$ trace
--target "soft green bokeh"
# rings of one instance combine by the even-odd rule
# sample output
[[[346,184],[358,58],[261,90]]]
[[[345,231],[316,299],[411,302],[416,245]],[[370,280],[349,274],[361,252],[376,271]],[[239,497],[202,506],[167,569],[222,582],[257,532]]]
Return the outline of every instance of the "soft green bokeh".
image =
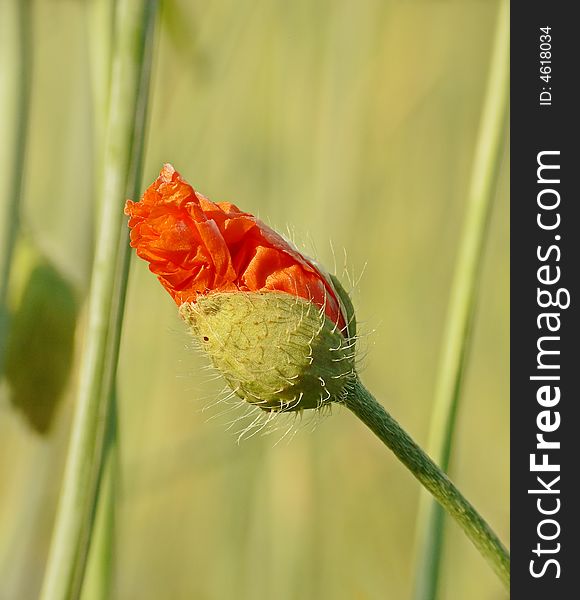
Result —
[[[193,185],[213,200],[229,200],[291,236],[299,246],[342,277],[345,263],[356,284],[353,295],[360,331],[364,382],[420,444],[426,443],[442,327],[461,226],[493,34],[495,2],[311,1],[171,1],[164,4],[152,84],[153,94],[144,186],[155,178],[163,162],[172,162]],[[216,400],[222,384],[201,368],[206,362],[194,352],[173,302],[140,260],[132,268],[120,365],[119,420],[122,468],[115,599],[286,600],[409,599],[413,580],[413,547],[419,484],[348,411],[336,409],[312,431],[313,420],[305,418],[296,436],[275,445],[285,430],[235,444],[240,425],[225,429],[238,412],[206,421],[221,409],[200,410]],[[34,4],[34,73],[23,223],[39,247],[82,290],[88,286],[93,221],[95,143],[98,113],[93,102],[87,2],[37,0]],[[459,486],[505,541],[509,541],[508,168],[505,162],[494,207],[475,332],[451,473]],[[75,380],[74,374],[50,438],[38,438],[10,406],[7,385],[0,387],[0,599],[25,600],[36,597],[45,560],[68,435]],[[442,600],[498,600],[506,597],[492,571],[453,523],[449,523]]]

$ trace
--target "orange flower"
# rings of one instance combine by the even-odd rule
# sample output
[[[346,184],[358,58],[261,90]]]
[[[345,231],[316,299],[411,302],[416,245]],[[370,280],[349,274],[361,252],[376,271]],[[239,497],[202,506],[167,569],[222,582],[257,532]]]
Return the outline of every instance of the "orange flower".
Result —
[[[279,291],[304,298],[323,308],[327,316],[342,329],[346,323],[337,295],[328,277],[309,259],[304,256],[282,237],[255,217],[226,202],[213,203],[191,187],[170,164],[165,164],[157,179],[145,192],[140,202],[127,201],[124,212],[130,216],[131,245],[140,257],[148,261],[150,270],[156,275],[178,305],[188,302],[195,302],[198,297],[214,292],[249,291]]]

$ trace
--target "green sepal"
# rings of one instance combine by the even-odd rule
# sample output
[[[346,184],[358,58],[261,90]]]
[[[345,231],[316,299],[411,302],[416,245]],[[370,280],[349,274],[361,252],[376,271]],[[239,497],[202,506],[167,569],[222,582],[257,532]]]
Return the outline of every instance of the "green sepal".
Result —
[[[354,306],[349,295],[342,285],[339,279],[334,275],[329,273],[328,275],[331,281],[333,287],[338,297],[342,313],[345,317],[347,328],[347,338],[354,340],[356,337],[356,332],[357,328],[355,311]]]
[[[354,350],[350,342],[316,305],[304,299],[280,292],[235,292],[231,293],[215,293],[200,298],[194,303],[181,304],[180,312],[204,351],[209,355],[213,364],[222,374],[232,389],[240,398],[267,411],[285,412],[319,408],[331,402],[341,400],[354,379]]]

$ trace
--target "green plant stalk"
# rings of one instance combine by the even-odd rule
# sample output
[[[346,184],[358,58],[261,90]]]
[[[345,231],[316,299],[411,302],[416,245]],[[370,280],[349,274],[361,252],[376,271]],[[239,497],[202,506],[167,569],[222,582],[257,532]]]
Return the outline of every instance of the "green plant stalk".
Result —
[[[117,483],[113,455],[117,453],[116,446],[111,445],[104,463],[99,488],[98,505],[94,525],[94,530],[87,560],[87,568],[80,595],[80,600],[105,600],[111,597],[115,541],[115,525],[116,513],[115,508]]]
[[[104,433],[111,414],[110,406],[113,393],[127,276],[126,259],[123,253],[127,245],[127,233],[122,208],[129,187],[141,170],[134,157],[141,158],[146,111],[142,96],[147,95],[153,30],[157,4],[155,0],[121,0],[117,6],[115,49],[113,55],[111,93],[106,138],[101,210],[90,291],[88,324],[81,365],[78,396],[64,478],[47,568],[41,594],[42,600],[78,599],[82,585],[95,514],[99,476],[102,471]]]
[[[130,255],[126,238],[122,235],[118,252],[119,288],[115,295],[117,306],[112,312],[115,320],[111,327],[110,358],[108,364],[111,369],[105,379],[112,382],[110,386],[111,402],[108,434],[104,440],[102,469],[99,480],[98,504],[95,525],[95,539],[87,558],[89,571],[87,580],[82,588],[82,600],[107,600],[110,596],[114,574],[114,558],[116,511],[116,491],[118,487],[120,470],[118,453],[117,394],[116,367],[119,354],[123,316],[130,262]],[[135,116],[134,150],[127,180],[127,197],[134,198],[139,196],[144,154],[149,96],[149,80],[152,67],[153,19],[149,22],[150,30],[146,36],[142,70],[142,78]]]
[[[118,444],[116,418],[113,418],[103,448],[103,466],[99,481],[98,505],[94,530],[94,542],[89,550],[87,572],[87,578],[82,589],[82,600],[105,600],[110,597],[110,591],[113,585],[115,548],[116,498],[119,483]],[[134,198],[139,196],[146,134],[146,126],[149,97],[149,77],[151,72],[153,52],[152,48],[154,19],[149,22],[150,31],[146,35],[145,41],[146,47],[143,55],[142,76],[135,114],[134,147],[127,183],[126,197]],[[107,375],[107,380],[114,380],[111,386],[111,414],[117,415],[117,387],[115,369],[118,361],[123,315],[130,261],[126,237],[121,236],[118,254],[118,268],[120,272],[116,279],[119,283],[119,291],[115,296],[118,307],[112,311],[116,320],[110,328],[112,335],[109,364],[114,370]],[[115,20],[110,13],[113,3],[109,0],[95,0],[93,8],[98,12],[96,22],[101,35],[93,36],[102,42],[96,45],[94,57],[98,65],[97,71],[100,75],[95,83],[95,101],[99,105],[99,80],[108,91],[110,82],[101,56],[97,56],[99,48],[106,51],[113,42],[109,37],[107,24]],[[108,110],[108,97],[105,97],[105,104],[97,114],[95,125],[104,120]],[[96,139],[97,148],[102,146],[102,142]]]
[[[2,125],[2,135],[0,141],[0,180],[2,184],[0,191],[0,381],[4,370],[10,322],[9,311],[9,290],[14,253],[20,225],[20,199],[22,194],[29,105],[29,88],[31,72],[30,41],[30,0],[5,0],[0,3],[0,121]],[[0,532],[0,570],[2,574],[11,564],[9,560],[14,551],[13,544],[19,521],[15,519],[16,527],[10,526],[9,530]],[[28,508],[33,509],[34,502],[26,501],[25,515],[30,516]]]
[[[430,454],[444,471],[448,470],[451,455],[457,415],[463,384],[463,379],[469,349],[488,223],[502,157],[505,137],[509,94],[509,2],[500,0],[486,93],[479,130],[467,203],[467,210],[452,287],[443,339],[443,346],[436,387],[433,414],[428,448]],[[417,582],[414,600],[434,600],[437,595],[442,556],[444,513],[428,494],[422,494],[420,501],[417,543]]]
[[[357,380],[345,399],[344,404],[383,441],[426,489],[457,522],[482,555],[489,563],[505,585],[509,590],[510,568],[510,560],[508,552],[495,534],[475,509],[464,497],[446,475],[412,439],[361,383]]]
[[[81,592],[81,600],[104,600],[109,598],[113,584],[116,543],[115,527],[116,523],[116,505],[119,476],[117,432],[117,407],[116,384],[113,384],[113,394],[111,398],[110,416],[103,446],[102,468],[99,474],[96,509],[91,543],[88,550],[86,570]],[[92,80],[91,90],[93,102],[93,145],[95,156],[92,170],[98,174],[103,173],[104,151],[111,87],[112,55],[114,44],[115,20],[116,12],[113,0],[91,0],[86,7],[85,23],[88,31]],[[94,188],[95,196],[95,211],[98,216],[103,200],[102,186],[104,181],[96,177]],[[127,274],[121,273],[116,279],[126,282]],[[110,330],[121,333],[121,322]],[[122,311],[112,310],[118,313],[117,317],[122,317]],[[111,343],[113,350],[117,345],[114,339]],[[139,134],[135,131],[134,138],[139,141]],[[117,359],[113,358],[108,362],[117,364]],[[144,64],[143,71],[148,68]]]
[[[89,0],[85,7],[85,26],[87,30],[87,41],[90,59],[92,111],[93,119],[92,125],[93,135],[92,145],[93,151],[93,172],[99,174],[103,172],[104,152],[111,88],[112,61],[114,44],[115,24],[115,0]],[[103,197],[102,189],[103,183],[102,178],[96,177],[94,182],[93,189],[96,200],[94,204],[94,215],[96,220],[101,210],[100,203]]]
[[[0,180],[2,184],[2,193],[0,200],[0,376],[3,371],[9,323],[8,294],[12,261],[20,223],[19,205],[22,193],[29,107],[29,93],[31,70],[30,0],[4,0],[0,6],[0,117],[2,124],[3,134],[0,143]]]
[[[105,131],[104,127],[106,123],[109,105],[111,76],[112,55],[114,44],[115,18],[115,0],[90,0],[86,5],[86,26],[88,30],[88,41],[90,53],[91,80],[94,120],[94,144],[97,150],[98,157],[102,159]]]
[[[116,393],[111,399],[111,415],[108,421],[108,429],[104,444],[102,470],[99,478],[98,491],[98,503],[95,516],[93,539],[89,549],[87,560],[87,568],[81,592],[81,600],[106,600],[111,597],[115,547],[116,504],[119,476],[117,433]]]

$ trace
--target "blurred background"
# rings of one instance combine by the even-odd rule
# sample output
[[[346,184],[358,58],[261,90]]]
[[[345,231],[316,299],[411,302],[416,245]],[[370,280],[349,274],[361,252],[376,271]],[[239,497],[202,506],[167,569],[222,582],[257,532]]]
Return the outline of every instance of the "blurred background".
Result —
[[[480,1],[298,0],[200,1],[164,0],[159,13],[143,188],[155,178],[164,162],[171,162],[193,186],[214,201],[228,200],[292,237],[297,246],[339,275],[352,294],[362,335],[362,379],[420,445],[426,446],[443,325],[460,233],[493,36],[497,3]],[[411,598],[413,586],[414,542],[420,486],[372,434],[347,411],[336,408],[328,419],[305,419],[290,442],[278,432],[237,443],[236,427],[226,429],[235,414],[219,416],[220,406],[203,410],[217,399],[223,384],[201,368],[206,361],[195,353],[172,300],[140,260],[131,269],[119,369],[120,488],[118,494],[115,599],[366,600]],[[12,324],[6,375],[0,386],[0,600],[36,599],[43,575],[69,435],[91,265],[100,136],[99,57],[95,2],[76,0],[35,0],[32,4],[32,86],[22,212],[23,235],[15,253],[10,292]],[[471,354],[452,465],[452,477],[505,542],[509,544],[509,250],[508,163],[504,160],[492,215]],[[456,525],[449,522],[441,596],[445,600],[500,600],[506,596],[494,574]]]

